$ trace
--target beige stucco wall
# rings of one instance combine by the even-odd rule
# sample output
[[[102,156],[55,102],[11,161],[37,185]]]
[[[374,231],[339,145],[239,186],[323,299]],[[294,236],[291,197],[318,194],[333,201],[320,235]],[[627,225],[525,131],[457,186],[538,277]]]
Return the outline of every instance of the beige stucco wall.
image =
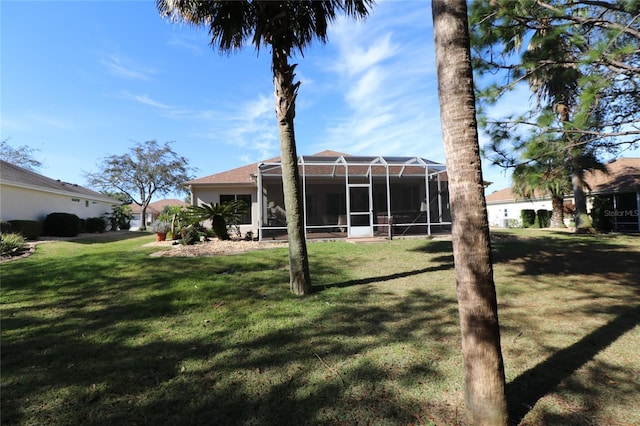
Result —
[[[97,217],[109,212],[114,204],[70,194],[57,194],[26,188],[2,184],[0,188],[0,219],[5,220],[44,220],[48,214],[55,212],[72,213],[83,219],[91,217]],[[74,199],[79,201],[72,201]]]
[[[257,188],[253,187],[242,186],[230,187],[218,188],[204,188],[192,187],[192,205],[199,205],[220,202],[220,195],[251,195],[251,210],[252,224],[240,225],[240,231],[243,235],[250,230],[257,237],[258,222],[259,214],[257,198]],[[205,226],[210,227],[211,223],[206,223]]]

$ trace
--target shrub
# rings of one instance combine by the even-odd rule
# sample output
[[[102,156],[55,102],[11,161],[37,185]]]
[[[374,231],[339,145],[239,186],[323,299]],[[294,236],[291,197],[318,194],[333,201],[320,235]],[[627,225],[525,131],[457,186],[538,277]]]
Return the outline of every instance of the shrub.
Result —
[[[171,226],[170,223],[163,221],[154,221],[154,222],[150,224],[149,229],[151,232],[158,233],[167,233],[171,230]]]
[[[94,217],[86,219],[86,232],[91,233],[102,233],[106,231],[107,223],[105,219],[101,217]]]
[[[81,221],[79,217],[74,214],[64,213],[52,213],[46,216],[44,223],[44,231],[46,235],[66,237],[73,237],[78,235],[81,230]]]
[[[0,234],[10,233],[11,231],[11,223],[6,221],[0,221]]]
[[[551,212],[545,209],[541,209],[536,212],[537,216],[538,227],[541,228],[547,228],[550,226]]]
[[[534,210],[532,209],[525,209],[521,210],[521,220],[523,228],[528,228],[533,226],[535,222],[536,215]]]
[[[43,226],[41,222],[33,220],[11,220],[9,222],[11,227],[10,233],[16,233],[20,234],[26,239],[35,239],[40,236],[43,232]]]
[[[181,233],[181,237],[180,243],[184,245],[193,245],[200,241],[200,233],[195,226],[192,225],[182,228]]]
[[[0,240],[0,251],[1,255],[10,255],[14,253],[18,252],[24,248],[25,241],[23,236],[19,234],[15,233],[9,233],[7,234],[2,234]]]
[[[512,218],[507,218],[505,222],[505,227],[508,228],[519,228],[521,227],[520,222],[520,220]]]
[[[103,216],[112,231],[119,229],[126,230],[130,229],[130,222],[133,217],[133,214],[130,205],[116,205],[112,207],[112,208],[110,213],[107,213]]]
[[[613,224],[612,217],[606,214],[607,211],[613,211],[613,200],[611,196],[598,195],[593,198],[593,207],[590,212],[593,226],[597,231],[607,233],[613,229]]]

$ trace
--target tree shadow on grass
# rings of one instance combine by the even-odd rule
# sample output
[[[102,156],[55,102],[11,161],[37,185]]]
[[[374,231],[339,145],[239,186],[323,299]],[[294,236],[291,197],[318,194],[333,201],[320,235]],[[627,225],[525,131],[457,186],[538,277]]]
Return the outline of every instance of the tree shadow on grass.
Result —
[[[393,384],[393,380],[413,382],[416,374],[431,381],[441,380],[437,365],[418,362],[406,370],[372,360],[369,351],[388,351],[387,347],[401,345],[408,335],[418,332],[434,342],[450,333],[447,315],[433,315],[434,310],[440,312],[443,300],[419,291],[411,296],[414,301],[400,300],[384,308],[361,306],[355,300],[367,298],[365,292],[355,295],[315,320],[317,324],[294,328],[281,328],[253,333],[247,330],[245,338],[238,340],[231,337],[242,330],[221,326],[210,334],[198,333],[200,337],[157,340],[131,346],[131,339],[146,334],[144,322],[130,320],[135,304],[124,309],[114,306],[117,316],[102,312],[100,323],[59,318],[60,324],[40,322],[41,332],[20,340],[3,341],[3,376],[10,378],[3,385],[3,424],[21,424],[24,414],[21,407],[39,410],[37,418],[59,424],[253,424],[270,425],[293,424],[409,424],[420,411],[421,401],[400,395]],[[99,343],[91,339],[96,332],[122,326],[117,323],[131,323],[124,335],[115,333],[110,341]],[[59,389],[58,393],[39,396],[34,390]],[[455,415],[442,406],[443,418]],[[29,359],[28,366],[19,362],[22,356]],[[25,325],[9,323],[11,329]]]
[[[370,277],[361,279],[349,280],[341,282],[335,283],[324,284],[313,287],[313,292],[319,292],[333,288],[343,288],[355,286],[379,283],[392,280],[414,276],[430,272],[450,270],[453,269],[453,264],[442,264],[442,265],[424,268],[417,270],[407,271],[381,276]]]
[[[133,231],[110,231],[102,233],[83,233],[73,237],[53,237],[57,240],[62,241],[68,241],[81,244],[88,244],[105,243],[130,240],[142,237],[149,237],[153,236],[149,232]],[[47,236],[43,236],[39,239],[46,240],[52,238]]]
[[[439,357],[455,356],[447,342],[456,326],[455,300],[427,291],[412,291],[402,297],[358,287],[332,295],[315,295],[328,303],[320,303],[312,298],[289,300],[285,253],[263,254],[246,263],[242,256],[211,259],[157,259],[134,253],[124,260],[121,253],[92,254],[81,251],[68,258],[44,258],[11,269],[3,278],[3,296],[12,301],[3,310],[2,366],[2,424],[34,422],[54,424],[267,424],[409,424],[425,409],[423,399],[399,392],[395,382],[417,387],[417,380],[447,383],[438,364]],[[442,419],[456,418],[455,408],[435,402],[430,414]],[[421,270],[367,279],[363,284],[408,277],[425,272]],[[319,270],[336,271],[334,259],[317,260]],[[255,323],[247,317],[257,311],[264,322]],[[383,304],[368,302],[370,297],[384,297]],[[192,309],[200,313],[194,317],[182,314]],[[313,315],[306,314],[305,305],[314,308]]]
[[[618,271],[626,272],[640,267],[638,260],[638,252],[630,251],[627,245],[616,244],[615,240],[607,242],[583,238],[567,239],[548,238],[532,238],[524,240],[493,243],[493,262],[498,264],[519,261],[522,265],[522,275],[533,276],[550,274],[559,275],[588,274],[600,274]]]
[[[510,415],[513,424],[519,424],[540,399],[554,390],[577,370],[592,360],[601,351],[605,349],[640,323],[640,306],[624,311],[611,321],[595,330],[591,333],[570,346],[556,352],[543,362],[521,374],[507,385],[507,391]],[[563,416],[554,414],[553,424],[572,424],[574,413]],[[590,389],[580,389],[581,395],[590,395]],[[640,385],[637,385],[636,392],[640,392]]]

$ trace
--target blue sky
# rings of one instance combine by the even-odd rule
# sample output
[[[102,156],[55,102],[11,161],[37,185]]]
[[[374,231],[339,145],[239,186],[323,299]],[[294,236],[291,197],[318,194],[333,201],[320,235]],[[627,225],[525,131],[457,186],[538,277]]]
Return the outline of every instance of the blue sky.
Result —
[[[52,178],[85,185],[84,172],[95,172],[101,157],[124,154],[135,143],[150,140],[173,141],[172,149],[189,160],[199,177],[280,155],[275,120],[269,50],[262,49],[259,56],[251,45],[238,54],[222,55],[210,47],[206,30],[161,20],[153,1],[4,1],[0,2],[1,30],[1,72],[0,137],[14,147],[25,145],[37,150],[33,155],[45,164],[39,172]],[[328,44],[314,43],[303,57],[297,56],[297,75],[302,83],[298,98],[295,125],[298,154],[311,154],[327,149],[353,154],[421,156],[440,163],[445,161],[441,137],[430,3],[426,1],[379,1],[367,20],[356,23],[341,19],[331,27]],[[509,186],[509,179],[501,169],[484,165],[484,179],[495,182],[488,192]],[[513,108],[507,100],[503,108]]]

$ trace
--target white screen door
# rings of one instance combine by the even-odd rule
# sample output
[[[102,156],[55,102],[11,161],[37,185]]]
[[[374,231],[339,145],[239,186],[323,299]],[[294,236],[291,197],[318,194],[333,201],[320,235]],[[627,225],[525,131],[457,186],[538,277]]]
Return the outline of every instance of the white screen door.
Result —
[[[373,226],[372,219],[373,215],[371,206],[372,202],[371,184],[352,184],[348,186],[349,195],[348,206],[348,237],[373,237]]]

